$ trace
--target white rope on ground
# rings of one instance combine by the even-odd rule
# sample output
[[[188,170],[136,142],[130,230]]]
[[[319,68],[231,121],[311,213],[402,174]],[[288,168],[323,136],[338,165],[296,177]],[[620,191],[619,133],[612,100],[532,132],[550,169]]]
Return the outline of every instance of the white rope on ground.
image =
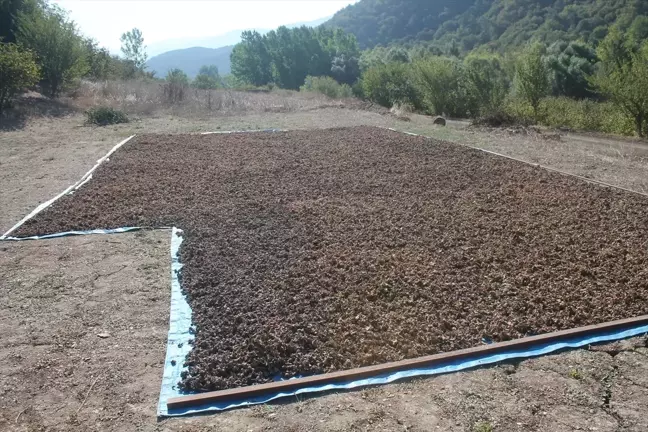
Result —
[[[223,134],[247,133],[272,132],[288,132],[288,130],[284,129],[255,129],[253,130],[242,130],[224,131],[199,132],[200,135]]]
[[[0,235],[0,240],[3,240],[9,236],[12,232],[16,230],[27,221],[32,218],[43,210],[51,205],[61,197],[77,189],[83,184],[90,180],[92,173],[118,149],[136,136],[134,134],[116,145],[104,156],[98,160],[94,166],[78,181],[53,198],[41,204],[1,236]]]
[[[648,198],[648,193],[645,193],[630,189],[624,187],[603,182],[598,180],[592,179],[546,166],[530,162],[520,159],[481,148],[464,144],[452,143],[490,154],[512,160],[560,174],[580,179],[587,182],[625,191],[640,195]],[[436,138],[424,135],[412,133],[410,132],[400,131],[393,128],[387,128],[388,130],[399,133],[431,139],[436,139]]]

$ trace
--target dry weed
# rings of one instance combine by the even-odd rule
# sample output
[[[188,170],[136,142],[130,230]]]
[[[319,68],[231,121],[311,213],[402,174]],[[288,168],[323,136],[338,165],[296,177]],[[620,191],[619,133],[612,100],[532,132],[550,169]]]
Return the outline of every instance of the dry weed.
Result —
[[[97,106],[107,106],[120,109],[132,114],[149,115],[162,111],[170,112],[175,115],[235,115],[266,112],[283,113],[312,110],[320,108],[345,106],[345,102],[333,101],[323,95],[309,92],[303,93],[287,90],[276,90],[265,92],[240,91],[228,89],[211,90],[188,88],[182,98],[170,99],[165,93],[163,83],[140,81],[119,81],[91,82],[85,81],[75,90],[73,104],[83,110]],[[351,100],[348,104],[360,103],[359,101]]]

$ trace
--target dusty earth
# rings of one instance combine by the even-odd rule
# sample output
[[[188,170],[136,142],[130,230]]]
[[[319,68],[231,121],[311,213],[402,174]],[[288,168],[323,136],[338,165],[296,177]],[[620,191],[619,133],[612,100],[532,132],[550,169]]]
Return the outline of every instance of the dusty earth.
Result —
[[[62,198],[18,229],[17,236],[125,226],[178,226],[184,230],[182,285],[192,309],[196,335],[182,387],[189,390],[217,390],[273,381],[274,376],[312,375],[476,346],[483,338],[499,341],[642,315],[648,302],[648,218],[648,197],[596,185],[469,148],[377,128],[357,127],[268,133],[196,135],[141,135],[124,146],[94,173],[94,179],[74,194]]]
[[[335,394],[207,416],[157,421],[155,415],[167,330],[169,291],[169,232],[146,232],[134,234],[69,238],[39,242],[0,243],[0,326],[3,336],[0,352],[0,430],[33,431],[143,431],[168,430],[303,431],[309,430],[426,431],[646,431],[648,427],[648,350],[645,338],[638,338],[603,352],[579,350],[522,362],[354,392]],[[83,127],[81,116],[30,120],[22,129],[0,133],[0,227],[7,229],[36,205],[55,195],[77,179],[114,144],[134,132],[193,132],[203,130],[275,127],[307,128],[354,124],[394,126],[491,149],[642,191],[648,177],[645,148],[641,143],[587,137],[587,142],[565,135],[559,143],[493,133],[466,130],[462,124],[436,130],[416,115],[407,124],[378,114],[328,109],[306,113],[209,119],[149,118],[127,125],[97,129]]]

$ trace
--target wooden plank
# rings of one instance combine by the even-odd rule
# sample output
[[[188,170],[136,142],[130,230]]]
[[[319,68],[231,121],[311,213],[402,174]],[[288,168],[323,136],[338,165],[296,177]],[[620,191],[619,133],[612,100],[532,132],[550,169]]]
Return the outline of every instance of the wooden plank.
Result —
[[[432,366],[462,359],[474,357],[481,357],[506,351],[523,349],[532,346],[556,342],[567,339],[584,336],[589,334],[626,329],[648,324],[648,315],[633,318],[620,320],[550,333],[460,350],[377,365],[300,378],[238,388],[196,394],[172,398],[167,401],[168,410],[217,402],[240,400],[270,393],[288,392],[304,387],[319,386],[332,383],[356,380],[398,371]]]

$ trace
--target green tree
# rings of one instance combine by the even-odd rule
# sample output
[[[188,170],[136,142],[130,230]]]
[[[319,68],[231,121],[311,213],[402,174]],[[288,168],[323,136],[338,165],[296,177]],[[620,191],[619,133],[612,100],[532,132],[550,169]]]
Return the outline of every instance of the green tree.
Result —
[[[234,77],[241,81],[257,86],[268,84],[272,79],[272,69],[270,56],[266,44],[265,38],[259,33],[255,31],[244,31],[241,36],[242,41],[235,46],[230,57],[231,63],[231,72]]]
[[[590,90],[589,86],[588,77],[595,72],[598,59],[594,50],[590,47],[580,42],[573,42],[557,41],[549,47],[545,60],[549,69],[553,89],[552,93],[556,96],[566,96],[579,99],[595,97],[595,93]]]
[[[283,88],[298,89],[304,82],[306,76],[331,76],[343,83],[353,83],[359,75],[359,49],[355,37],[338,29],[301,27],[290,29],[282,26],[262,36],[256,32],[243,32],[241,42],[235,46],[231,55],[232,73],[238,80],[257,86],[273,83]]]
[[[461,64],[458,60],[445,57],[432,57],[418,60],[413,63],[416,74],[416,80],[421,93],[428,106],[428,110],[438,115],[463,116],[469,111],[464,72]]]
[[[35,60],[35,56],[29,51],[23,50],[15,44],[10,44],[0,43],[0,115],[18,93],[25,88],[35,85],[38,81],[39,77],[39,70]]]
[[[407,104],[418,110],[425,108],[419,91],[416,86],[414,73],[410,64],[400,63],[390,63],[388,64],[380,64],[366,70],[362,75],[361,81],[363,93],[366,98],[383,106],[387,107],[391,107],[395,104]]]
[[[16,43],[17,21],[17,15],[25,9],[25,0],[0,0],[0,42],[11,43]]]
[[[99,47],[97,42],[92,39],[88,38],[83,40],[83,48],[85,52],[86,63],[88,67],[86,77],[92,80],[105,80],[117,77],[118,73],[120,60],[111,56],[107,49]]]
[[[629,62],[634,48],[628,41],[618,26],[612,26],[609,30],[607,35],[599,45],[597,49],[597,53],[601,61],[605,63],[609,69],[614,64],[617,68],[621,68],[625,64]]]
[[[192,83],[193,87],[201,89],[215,89],[221,87],[221,82],[217,66],[213,65],[205,66],[200,67],[199,73],[196,77]]]
[[[630,118],[634,121],[637,135],[644,138],[648,133],[648,41],[644,43],[636,52],[632,52],[620,55],[612,50],[619,49],[619,45],[609,41],[600,45],[597,52],[601,58],[601,67],[599,72],[591,78],[591,82],[598,91],[618,107]],[[611,32],[608,37],[616,39],[616,35]]]
[[[516,86],[517,94],[530,104],[533,109],[535,118],[538,119],[539,115],[539,111],[540,101],[550,93],[550,84],[547,66],[543,59],[544,47],[541,43],[537,42],[527,46],[523,52],[517,60],[516,67]]]
[[[170,83],[173,83],[183,85],[189,85],[189,80],[187,74],[180,69],[175,68],[168,71],[165,80]]]
[[[133,62],[136,68],[142,71],[146,68],[145,64],[147,60],[146,46],[144,46],[144,39],[141,31],[134,27],[132,30],[123,34],[120,39],[122,44],[121,51],[126,59]]]
[[[176,68],[176,69],[169,70],[165,78],[165,82],[163,86],[163,89],[166,100],[170,103],[176,103],[182,101],[184,98],[189,81],[188,76],[181,70]]]
[[[477,55],[476,54],[467,57],[464,61],[464,67],[466,82],[468,100],[468,104],[470,108],[470,114],[474,116],[479,116],[489,112],[497,111],[502,105],[510,89],[510,82],[504,69],[503,63],[499,56],[491,55]]]
[[[18,13],[18,42],[35,53],[42,72],[42,79],[41,84],[46,94],[51,97],[55,97],[60,93],[64,86],[85,75],[87,68],[83,43],[74,22],[68,19],[65,13],[56,6],[45,5],[42,9],[35,9],[27,13]]]

